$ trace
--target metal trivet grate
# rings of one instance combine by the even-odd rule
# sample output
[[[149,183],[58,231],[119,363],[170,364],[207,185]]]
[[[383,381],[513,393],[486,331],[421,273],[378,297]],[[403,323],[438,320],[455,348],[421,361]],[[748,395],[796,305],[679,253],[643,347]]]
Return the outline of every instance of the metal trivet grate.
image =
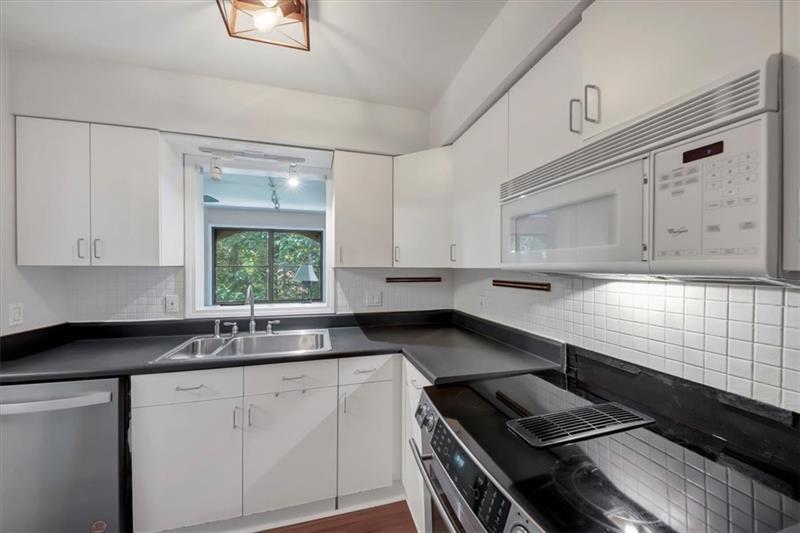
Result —
[[[611,402],[570,409],[563,411],[509,420],[506,427],[534,447],[543,448],[631,429],[653,423],[652,419],[619,404]]]

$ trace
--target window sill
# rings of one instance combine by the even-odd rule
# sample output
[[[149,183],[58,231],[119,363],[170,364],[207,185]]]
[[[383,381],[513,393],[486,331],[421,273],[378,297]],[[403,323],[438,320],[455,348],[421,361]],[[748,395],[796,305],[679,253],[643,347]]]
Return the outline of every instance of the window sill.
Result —
[[[286,316],[332,314],[334,310],[332,303],[320,302],[315,302],[311,303],[292,303],[270,304],[256,304],[253,314],[257,317]],[[188,310],[188,317],[232,317],[250,317],[250,305],[227,305],[225,306],[206,306]]]

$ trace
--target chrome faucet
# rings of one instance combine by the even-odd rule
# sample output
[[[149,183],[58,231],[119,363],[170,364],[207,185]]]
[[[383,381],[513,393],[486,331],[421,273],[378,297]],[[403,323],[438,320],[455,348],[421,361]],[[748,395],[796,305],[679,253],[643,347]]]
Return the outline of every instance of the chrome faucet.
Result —
[[[267,324],[266,333],[271,336],[274,332],[273,331],[273,325],[280,324],[280,320],[268,320]]]
[[[248,285],[246,291],[245,304],[249,303],[250,307],[249,333],[251,335],[256,334],[256,324],[254,314],[254,298],[253,289],[252,285]]]

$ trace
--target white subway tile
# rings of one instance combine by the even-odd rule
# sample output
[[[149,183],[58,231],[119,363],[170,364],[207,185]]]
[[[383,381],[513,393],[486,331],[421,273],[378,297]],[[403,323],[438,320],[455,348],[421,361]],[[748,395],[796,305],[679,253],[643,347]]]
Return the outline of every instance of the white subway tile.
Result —
[[[773,325],[778,326],[782,326],[782,318],[783,308],[775,305],[757,304],[755,307],[755,319],[756,323]]]
[[[752,397],[752,382],[747,379],[743,379],[729,375],[727,379],[727,391],[736,394],[747,397]]]
[[[800,289],[785,289],[785,304],[790,307],[800,307]]]
[[[705,316],[708,317],[723,319],[728,319],[728,302],[712,300],[708,300],[705,304]]]
[[[684,364],[683,372],[684,378],[698,383],[704,383],[703,369],[700,367],[687,364]]]
[[[778,387],[781,385],[781,375],[780,368],[768,365],[764,365],[759,363],[755,363],[754,368],[754,381]]]
[[[786,390],[782,390],[782,397],[781,406],[786,409],[791,410],[795,412],[800,412],[800,393],[794,391]]]
[[[705,286],[701,284],[686,284],[684,287],[684,293],[686,298],[705,299]]]
[[[714,370],[705,369],[703,373],[703,382],[705,385],[723,390],[725,390],[726,386],[726,376],[724,373],[713,371]]]
[[[756,324],[754,330],[754,338],[757,343],[779,346],[781,345],[781,328],[776,326],[761,324]]]
[[[706,300],[717,300],[728,301],[728,287],[724,285],[715,285],[711,284],[706,286]]]
[[[727,358],[724,356],[708,352],[706,352],[704,362],[704,368],[713,370],[724,373],[727,372]]]
[[[727,361],[728,365],[728,374],[742,378],[752,379],[753,373],[752,363],[749,361],[733,358],[729,358]]]
[[[754,361],[775,366],[781,366],[781,348],[774,346],[759,344],[754,344]]]
[[[723,337],[727,336],[728,332],[728,324],[727,320],[714,318],[705,318],[705,333],[711,335]]]
[[[736,286],[730,287],[729,294],[731,302],[735,302],[752,303],[754,300],[754,287],[744,286]]]
[[[785,389],[797,392],[800,392],[800,372],[793,370],[788,369],[784,369],[782,373],[782,388]]]
[[[751,342],[735,340],[736,339],[728,339],[728,354],[733,357],[746,360],[752,360],[753,345]]]
[[[756,303],[760,304],[783,305],[783,289],[775,287],[756,287],[756,297],[755,299]]]
[[[775,405],[779,405],[781,393],[781,389],[777,387],[772,386],[760,383],[753,382],[753,398],[762,402]]]
[[[686,299],[684,302],[684,313],[688,315],[692,315],[701,316],[704,314],[705,301],[703,300]]]
[[[800,329],[794,328],[784,328],[783,333],[784,341],[784,345],[789,348],[796,349],[800,349]]]
[[[707,352],[713,352],[717,354],[723,354],[723,355],[727,353],[727,339],[723,337],[718,337],[710,335],[706,335],[705,338],[704,347]]]
[[[684,363],[699,367],[702,367],[704,363],[704,352],[699,349],[695,349],[686,347],[683,351]]]
[[[800,350],[793,349],[789,348],[783,348],[783,357],[782,362],[784,367],[789,369],[794,370],[800,371]]]
[[[750,303],[745,303],[731,302],[729,305],[729,317],[731,320],[751,322],[753,321],[754,311],[754,306]]]

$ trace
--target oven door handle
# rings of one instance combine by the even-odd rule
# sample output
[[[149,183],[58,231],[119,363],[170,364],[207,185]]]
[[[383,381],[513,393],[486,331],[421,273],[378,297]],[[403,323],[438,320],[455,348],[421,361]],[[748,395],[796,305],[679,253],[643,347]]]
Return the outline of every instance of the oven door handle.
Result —
[[[408,441],[411,448],[412,454],[416,463],[426,489],[430,496],[449,532],[452,533],[459,533],[459,529],[456,527],[454,519],[451,516],[440,496],[437,492],[423,462],[432,460],[432,454],[421,455],[416,443],[413,438]]]

